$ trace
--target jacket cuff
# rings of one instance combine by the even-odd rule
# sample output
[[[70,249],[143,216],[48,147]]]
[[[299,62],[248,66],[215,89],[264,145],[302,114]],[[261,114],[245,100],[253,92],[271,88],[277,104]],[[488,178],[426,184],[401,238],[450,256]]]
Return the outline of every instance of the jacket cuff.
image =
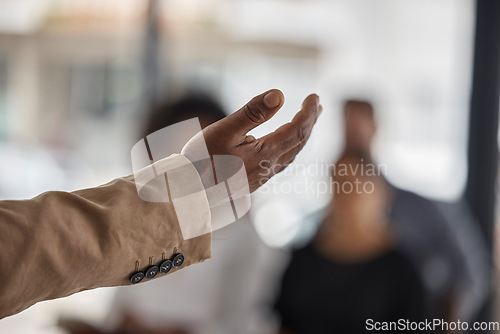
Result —
[[[142,169],[134,174],[135,181],[137,190],[140,198],[147,202],[169,202],[173,203],[177,219],[184,239],[186,240],[200,236],[211,232],[211,216],[209,203],[203,182],[198,171],[188,158],[180,154],[174,154],[166,158],[160,160]]]
[[[211,257],[211,217],[209,203],[199,174],[191,162],[181,154],[175,154],[156,162],[142,169],[134,174],[136,188],[140,198],[144,201],[147,206],[161,208],[158,219],[165,221],[154,233],[158,234],[159,247],[151,248],[146,252],[147,247],[136,253],[136,259],[134,267],[124,284],[133,284],[150,279],[175,271],[179,268],[202,262]],[[179,256],[182,258],[178,264]]]

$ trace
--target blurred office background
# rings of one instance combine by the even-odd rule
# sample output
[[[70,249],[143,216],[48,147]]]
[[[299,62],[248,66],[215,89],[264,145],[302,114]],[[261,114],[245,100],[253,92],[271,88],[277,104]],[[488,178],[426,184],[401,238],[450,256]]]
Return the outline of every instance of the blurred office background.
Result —
[[[47,190],[73,190],[97,185],[131,172],[130,151],[144,128],[148,111],[155,102],[178,97],[189,90],[205,92],[219,100],[227,111],[235,111],[252,97],[270,88],[280,88],[286,96],[285,106],[270,122],[256,131],[257,135],[270,131],[293,117],[304,97],[314,91],[321,96],[324,112],[304,152],[298,156],[296,163],[325,163],[333,161],[342,148],[341,101],[350,96],[373,99],[379,128],[375,149],[376,159],[387,165],[387,178],[396,185],[436,200],[453,201],[463,196],[467,182],[468,136],[473,67],[476,2],[471,0],[251,0],[107,0],[0,0],[0,199],[27,199]],[[41,303],[18,315],[0,321],[0,333],[61,333],[55,324],[60,316],[73,316],[95,323],[105,322],[115,289],[98,289],[55,301]],[[324,196],[285,193],[274,195],[273,209],[265,208],[269,194],[255,193],[253,206],[254,224],[263,241],[262,247],[286,247],[300,232],[300,218],[326,203]],[[285,226],[270,216],[277,214],[287,214]],[[278,211],[297,198],[302,199],[291,209]]]

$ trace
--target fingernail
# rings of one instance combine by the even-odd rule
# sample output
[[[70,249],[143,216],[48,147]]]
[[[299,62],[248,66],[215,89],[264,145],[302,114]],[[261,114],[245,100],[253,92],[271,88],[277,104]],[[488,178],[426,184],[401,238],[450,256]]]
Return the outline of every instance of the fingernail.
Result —
[[[279,105],[280,101],[280,95],[273,91],[265,95],[263,100],[266,107],[271,108],[273,108]]]

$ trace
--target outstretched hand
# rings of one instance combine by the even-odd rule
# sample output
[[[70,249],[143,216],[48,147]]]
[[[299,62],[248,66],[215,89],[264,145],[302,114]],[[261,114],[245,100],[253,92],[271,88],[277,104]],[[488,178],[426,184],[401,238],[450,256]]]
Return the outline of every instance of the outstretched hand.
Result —
[[[319,103],[319,97],[315,94],[309,95],[304,101],[301,109],[294,117],[292,121],[283,125],[273,132],[259,138],[246,134],[251,130],[271,119],[284,104],[284,94],[275,88],[255,97],[239,110],[219,121],[203,129],[203,135],[210,155],[232,155],[240,157],[245,164],[250,191],[253,192],[273,176],[281,171],[292,162],[305,145],[310,135],[318,117],[322,111],[322,107]],[[263,167],[262,161],[266,161],[266,171]]]

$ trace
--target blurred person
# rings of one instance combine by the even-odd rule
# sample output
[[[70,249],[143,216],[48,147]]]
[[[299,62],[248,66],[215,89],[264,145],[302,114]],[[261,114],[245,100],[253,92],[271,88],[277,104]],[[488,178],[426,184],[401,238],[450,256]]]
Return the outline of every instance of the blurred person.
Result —
[[[71,192],[47,192],[30,200],[16,201],[0,201],[0,318],[15,314],[40,301],[64,297],[80,291],[103,287],[136,284],[147,274],[151,280],[161,277],[152,271],[152,259],[164,256],[175,256],[173,263],[178,264],[169,273],[175,272],[192,264],[203,262],[211,257],[211,233],[186,240],[183,239],[172,202],[145,202],[139,198],[133,176],[127,176],[98,187]],[[278,90],[271,90],[255,97],[238,111],[203,129],[203,135],[210,154],[225,154],[237,156],[243,160],[246,169],[250,191],[256,190],[263,181],[258,163],[264,159],[278,165],[292,161],[305,144],[322,109],[318,96],[313,94],[306,98],[302,107],[293,120],[270,134],[258,139],[246,133],[268,120],[281,108],[284,102],[284,95]],[[199,173],[187,158],[179,153],[158,161],[169,168],[182,165],[181,175],[170,182],[181,182],[187,179],[203,188]],[[189,204],[194,218],[205,224],[210,224],[210,208],[206,197]]]
[[[395,236],[396,246],[414,265],[422,282],[427,301],[425,313],[449,321],[472,321],[479,311],[488,293],[489,280],[487,274],[488,259],[481,237],[465,204],[461,202],[454,204],[436,203],[410,192],[395,187],[383,178],[389,195],[386,216]],[[348,100],[344,105],[345,147],[340,160],[350,157],[356,157],[365,163],[373,161],[371,148],[376,129],[374,109],[370,102],[361,100]],[[329,210],[322,210],[311,215],[308,220],[323,222],[329,214]]]
[[[431,201],[411,192],[403,190],[391,185],[393,196],[388,213],[398,235],[398,245],[416,266],[425,286],[433,301],[433,306],[439,317],[451,321],[461,320],[472,321],[479,311],[488,293],[489,281],[487,277],[488,255],[484,248],[484,243],[466,204],[462,201],[455,203],[442,203]],[[371,148],[376,131],[375,110],[370,102],[361,100],[348,100],[344,105],[345,135],[345,149],[342,155],[359,154],[368,160],[372,160]]]
[[[280,294],[275,306],[281,319],[282,327],[280,333],[366,333],[374,322],[396,322],[400,319],[407,319],[411,321],[421,321],[430,316],[426,295],[421,281],[414,266],[397,247],[397,237],[387,215],[391,200],[391,188],[380,175],[372,175],[365,172],[371,163],[355,152],[341,157],[333,169],[331,182],[334,195],[318,231],[312,241],[303,248],[294,251],[283,278]]]

